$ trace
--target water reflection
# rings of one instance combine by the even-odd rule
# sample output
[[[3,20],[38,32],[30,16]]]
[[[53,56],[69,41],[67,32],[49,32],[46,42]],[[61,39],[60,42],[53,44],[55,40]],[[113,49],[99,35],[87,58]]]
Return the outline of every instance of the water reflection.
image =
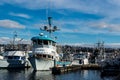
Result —
[[[71,72],[58,75],[53,75],[52,76],[51,71],[36,71],[36,72],[31,69],[25,70],[27,69],[23,70],[19,70],[11,69],[12,70],[1,69],[0,72],[0,80],[112,80],[116,77],[110,76],[109,77],[107,76],[101,77],[100,75],[100,71],[96,70],[82,70]]]
[[[23,70],[19,70],[13,69],[5,70],[7,69],[4,69],[0,70],[0,80],[25,80],[25,75],[24,77],[25,71]]]
[[[51,71],[34,71],[29,75],[27,80],[54,80],[54,77],[51,73]]]

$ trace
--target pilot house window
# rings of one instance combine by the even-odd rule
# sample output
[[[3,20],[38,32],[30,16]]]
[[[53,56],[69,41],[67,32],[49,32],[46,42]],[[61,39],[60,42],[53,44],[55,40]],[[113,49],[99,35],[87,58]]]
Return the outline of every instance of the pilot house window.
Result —
[[[43,58],[46,58],[46,55],[43,55]]]
[[[42,45],[43,41],[42,43],[42,40],[38,40],[38,44],[41,45]]]
[[[44,42],[44,45],[48,45],[48,41],[46,40],[42,41]]]

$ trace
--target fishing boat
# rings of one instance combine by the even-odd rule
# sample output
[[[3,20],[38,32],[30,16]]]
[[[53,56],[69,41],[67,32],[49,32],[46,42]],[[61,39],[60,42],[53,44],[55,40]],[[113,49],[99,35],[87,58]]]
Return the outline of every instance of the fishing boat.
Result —
[[[27,54],[23,51],[17,51],[11,50],[13,51],[7,51],[5,52],[0,60],[0,68],[22,68],[29,67],[28,62],[28,61],[25,54]]]
[[[89,64],[88,57],[89,57],[88,54],[90,53],[81,52],[79,53],[77,53],[73,55],[73,58],[72,65],[82,65],[85,64],[83,65]]]
[[[31,39],[33,43],[33,52],[31,56],[29,58],[30,61],[32,66],[33,66],[34,70],[49,70],[51,69],[49,68],[54,66],[54,58],[57,62],[59,59],[59,55],[57,54],[55,44],[56,42],[50,38],[46,37],[48,36],[41,35],[40,36],[34,37]]]
[[[45,25],[44,30],[49,32],[50,34],[50,36],[47,36],[42,33],[38,36],[32,37],[32,39],[31,39],[33,44],[32,53],[31,55],[30,53],[29,60],[34,70],[51,70],[49,69],[55,66],[55,65],[59,65],[63,63],[61,62],[60,61],[60,56],[57,52],[57,50],[55,38],[52,37],[51,34],[53,32],[57,30],[58,30],[56,26],[55,25],[52,29],[51,24],[51,17],[48,17],[49,27],[46,26]]]
[[[25,68],[30,66],[30,65],[27,58],[28,58],[27,53],[26,51],[22,50],[18,49],[20,48],[15,48],[14,42],[16,37],[18,36],[15,34],[13,40],[13,44],[9,45],[9,48],[8,45],[6,47],[4,52],[0,57],[0,68],[8,68],[6,69],[11,68]]]

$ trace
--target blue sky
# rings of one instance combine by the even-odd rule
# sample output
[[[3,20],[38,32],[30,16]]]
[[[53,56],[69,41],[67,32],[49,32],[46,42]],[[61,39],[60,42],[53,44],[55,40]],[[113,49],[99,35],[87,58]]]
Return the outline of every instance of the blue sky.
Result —
[[[24,42],[29,42],[31,38],[32,37],[37,35],[43,31],[40,31],[40,27],[44,28],[43,27],[43,26],[48,25],[47,20],[47,16],[52,16],[52,24],[53,26],[57,26],[61,29],[53,34],[58,37],[58,42],[62,44],[95,44],[98,40],[103,41],[106,43],[113,44],[119,44],[120,42],[120,0],[1,0],[0,3],[0,41],[1,43],[5,43],[13,37],[13,33],[16,31],[18,35],[19,38],[24,38]]]

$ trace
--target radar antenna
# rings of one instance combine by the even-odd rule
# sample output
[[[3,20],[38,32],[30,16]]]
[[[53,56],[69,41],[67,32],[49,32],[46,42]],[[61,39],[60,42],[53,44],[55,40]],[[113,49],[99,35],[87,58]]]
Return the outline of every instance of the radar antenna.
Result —
[[[51,38],[52,36],[52,32],[54,32],[58,30],[61,30],[57,28],[59,27],[55,26],[52,27],[51,22],[52,17],[48,17],[48,26],[44,26],[43,30],[42,28],[39,29],[49,32]]]

